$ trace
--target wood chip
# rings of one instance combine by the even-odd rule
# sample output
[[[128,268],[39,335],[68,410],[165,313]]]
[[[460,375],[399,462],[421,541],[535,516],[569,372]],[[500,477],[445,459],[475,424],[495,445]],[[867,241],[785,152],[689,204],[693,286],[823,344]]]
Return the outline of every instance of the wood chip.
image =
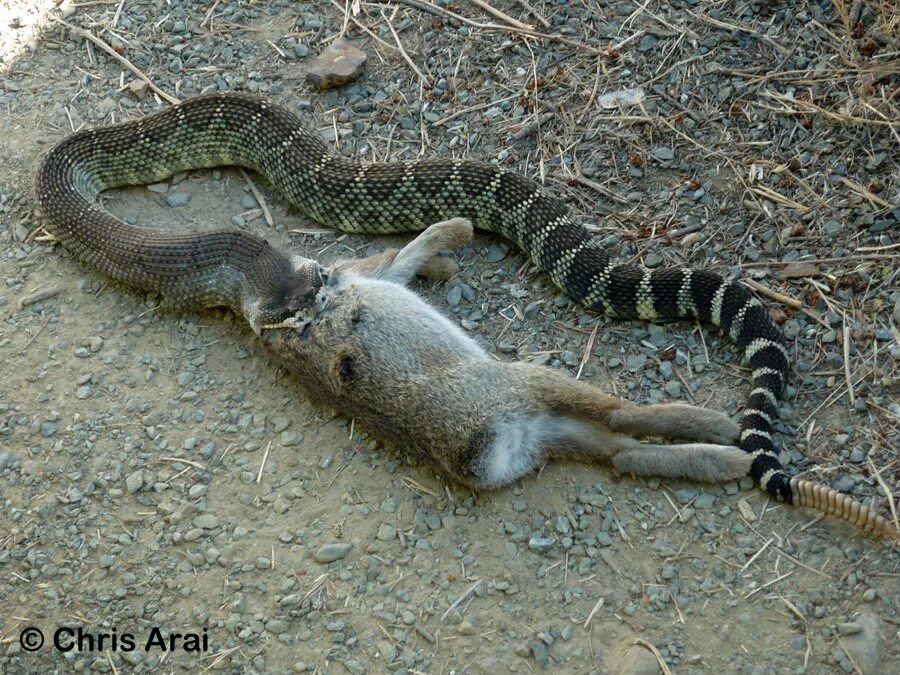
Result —
[[[754,522],[756,519],[756,515],[749,503],[743,498],[737,501],[737,506],[739,511],[743,518],[749,522]]]

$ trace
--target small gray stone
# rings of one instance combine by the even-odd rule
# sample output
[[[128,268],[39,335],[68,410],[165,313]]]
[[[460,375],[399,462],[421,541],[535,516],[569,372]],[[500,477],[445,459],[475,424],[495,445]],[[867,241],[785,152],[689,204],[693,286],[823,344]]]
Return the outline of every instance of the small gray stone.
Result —
[[[201,483],[196,483],[190,487],[188,493],[191,498],[198,498],[204,495],[208,490],[208,486]]]
[[[825,221],[822,227],[825,234],[830,237],[834,237],[838,235],[843,228],[842,224],[838,220],[830,219]]]
[[[474,624],[467,620],[462,620],[457,627],[457,632],[459,635],[468,636],[474,635],[476,631]]]
[[[380,525],[376,535],[376,538],[383,541],[390,541],[396,539],[397,535],[397,531],[396,527],[386,523]]]
[[[190,202],[191,196],[189,193],[181,192],[174,192],[166,197],[167,204],[171,207],[181,207],[186,205]]]
[[[320,563],[330,563],[344,558],[349,553],[353,546],[351,543],[341,542],[323,545],[315,554],[315,560]]]
[[[839,633],[844,636],[854,635],[862,632],[863,628],[859,623],[853,622],[846,622],[838,624],[837,628]]]
[[[551,549],[554,543],[552,539],[544,537],[531,537],[528,544],[529,548],[533,551],[540,553],[545,553]]]
[[[265,625],[266,631],[276,634],[280,634],[284,633],[288,630],[290,625],[288,621],[276,618],[268,621]]]
[[[446,299],[447,302],[450,307],[456,307],[460,304],[462,296],[462,290],[459,285],[455,285],[447,292]]]
[[[715,495],[707,492],[702,492],[698,496],[694,502],[694,507],[698,509],[709,509],[713,507],[715,500]]]
[[[640,353],[642,354],[629,355],[626,360],[626,367],[629,372],[636,372],[642,369],[648,360],[647,354]]]
[[[139,469],[126,477],[126,489],[129,494],[135,494],[140,490],[144,483],[142,470]]]
[[[215,529],[219,524],[219,520],[214,514],[208,513],[204,513],[197,516],[192,519],[192,524],[196,527],[208,530]]]
[[[638,51],[643,52],[641,53],[647,52],[655,48],[658,42],[658,37],[652,34],[647,33],[643,36],[638,46]]]
[[[549,664],[549,651],[546,645],[542,641],[535,639],[529,639],[528,645],[532,655],[538,665],[544,668]]]
[[[657,159],[664,162],[673,160],[675,155],[673,149],[665,146],[654,148],[653,152],[653,156]]]
[[[664,386],[664,391],[670,396],[674,398],[679,398],[682,394],[682,386],[680,382],[674,380],[667,382]]]
[[[486,261],[489,263],[495,263],[504,259],[508,253],[509,247],[501,244],[492,244],[489,248],[488,252],[486,256]]]
[[[302,432],[296,431],[284,431],[281,435],[281,445],[285,447],[297,446],[302,442],[303,438]]]

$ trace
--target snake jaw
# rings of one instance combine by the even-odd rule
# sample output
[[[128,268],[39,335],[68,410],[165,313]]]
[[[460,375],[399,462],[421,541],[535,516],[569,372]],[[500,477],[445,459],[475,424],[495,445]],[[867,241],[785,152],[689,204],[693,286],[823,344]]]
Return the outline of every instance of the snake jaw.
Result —
[[[293,329],[298,330],[306,324],[300,323],[296,317],[290,317],[283,321],[275,323],[262,324],[259,329]]]
[[[310,324],[315,322],[317,312],[309,308],[303,308],[296,311],[294,315],[287,318],[282,321],[264,324],[259,327],[262,329],[287,329],[294,330],[302,337]]]

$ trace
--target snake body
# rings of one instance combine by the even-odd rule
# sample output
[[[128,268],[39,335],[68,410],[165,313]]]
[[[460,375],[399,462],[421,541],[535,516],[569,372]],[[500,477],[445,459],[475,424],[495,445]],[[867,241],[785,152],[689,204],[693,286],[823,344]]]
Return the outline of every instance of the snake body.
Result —
[[[182,171],[234,164],[261,172],[305,217],[345,232],[378,234],[420,230],[437,221],[457,217],[469,218],[476,227],[510,238],[575,301],[612,317],[648,319],[697,319],[718,326],[736,342],[752,368],[752,389],[742,418],[740,447],[752,455],[751,476],[770,495],[793,503],[800,481],[791,481],[780,465],[772,436],[777,400],[785,385],[790,364],[784,338],[762,304],[742,285],[711,272],[678,268],[648,269],[618,263],[569,212],[565,204],[522,175],[482,162],[444,158],[369,164],[341,156],[289,110],[248,94],[217,94],[192,98],[161,112],[133,122],[77,132],[48,152],[37,174],[37,198],[48,230],[81,261],[128,285],[160,292],[168,302],[185,307],[223,305],[242,311],[254,325],[282,320],[291,313],[286,303],[296,285],[291,258],[254,235],[232,230],[197,233],[176,233],[131,226],[112,216],[97,204],[98,193],[112,187],[152,183]],[[823,500],[805,488],[798,502],[814,506]],[[863,526],[876,529],[866,509]]]

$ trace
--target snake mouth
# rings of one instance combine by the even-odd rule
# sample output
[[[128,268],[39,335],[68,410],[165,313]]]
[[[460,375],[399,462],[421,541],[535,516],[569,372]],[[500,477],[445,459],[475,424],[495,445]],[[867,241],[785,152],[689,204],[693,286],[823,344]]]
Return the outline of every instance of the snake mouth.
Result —
[[[301,320],[298,316],[293,316],[279,322],[264,324],[260,326],[260,330],[282,330],[287,329],[294,330],[299,337],[304,337],[310,324],[310,320]]]

